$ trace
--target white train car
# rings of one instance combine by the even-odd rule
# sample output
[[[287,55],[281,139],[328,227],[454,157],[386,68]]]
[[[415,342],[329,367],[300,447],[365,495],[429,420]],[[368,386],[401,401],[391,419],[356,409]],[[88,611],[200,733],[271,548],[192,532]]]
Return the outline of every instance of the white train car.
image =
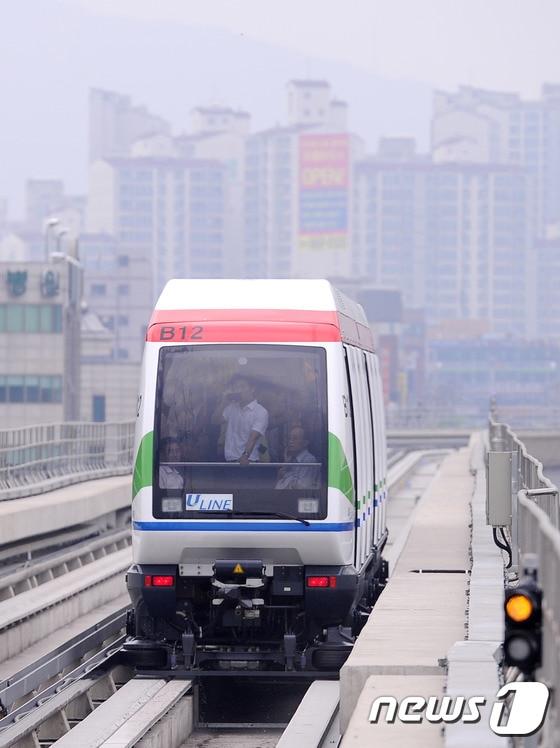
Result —
[[[287,669],[292,670],[339,669],[387,578],[382,553],[386,538],[386,442],[379,363],[363,310],[325,280],[172,280],[165,287],[153,313],[147,333],[138,406],[133,487],[133,564],[126,577],[133,607],[128,630],[135,638],[126,647],[138,664],[161,669],[182,664],[185,670]]]

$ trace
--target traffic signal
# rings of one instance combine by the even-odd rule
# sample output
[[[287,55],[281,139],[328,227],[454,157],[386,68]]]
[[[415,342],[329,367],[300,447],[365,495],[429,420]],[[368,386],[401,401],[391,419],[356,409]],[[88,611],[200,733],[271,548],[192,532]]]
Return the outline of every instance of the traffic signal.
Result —
[[[525,576],[516,588],[506,588],[504,605],[505,613],[504,655],[505,664],[518,667],[525,674],[533,673],[541,665],[542,653],[542,592],[539,586],[531,576]]]

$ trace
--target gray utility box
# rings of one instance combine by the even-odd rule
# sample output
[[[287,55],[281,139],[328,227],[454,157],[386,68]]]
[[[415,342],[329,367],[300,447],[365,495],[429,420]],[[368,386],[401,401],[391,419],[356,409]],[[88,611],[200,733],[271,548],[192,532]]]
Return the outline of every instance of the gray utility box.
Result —
[[[512,452],[503,452],[489,451],[487,457],[487,490],[486,513],[487,524],[496,527],[511,526],[512,510]]]

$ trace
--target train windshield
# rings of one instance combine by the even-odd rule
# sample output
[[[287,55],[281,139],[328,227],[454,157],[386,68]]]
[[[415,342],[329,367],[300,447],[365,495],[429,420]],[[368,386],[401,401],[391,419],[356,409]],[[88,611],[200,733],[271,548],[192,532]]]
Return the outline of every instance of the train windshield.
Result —
[[[159,518],[206,519],[249,517],[278,520],[278,515],[309,519],[323,519],[327,512],[327,394],[325,349],[316,347],[277,345],[220,345],[162,347],[159,356],[154,443],[154,516]]]

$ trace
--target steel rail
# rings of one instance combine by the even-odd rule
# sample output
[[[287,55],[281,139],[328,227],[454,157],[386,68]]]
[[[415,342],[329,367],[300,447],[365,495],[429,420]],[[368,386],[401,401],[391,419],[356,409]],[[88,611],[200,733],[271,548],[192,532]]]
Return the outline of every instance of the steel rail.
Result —
[[[111,663],[115,665],[119,663],[114,661],[120,657],[121,648],[126,636],[122,635],[109,644],[103,647],[92,656],[65,675],[46,687],[26,702],[15,708],[0,720],[0,740],[3,745],[10,744],[5,742],[10,736],[9,730],[14,726],[20,727],[24,719],[36,709],[47,705],[48,701],[87,676],[95,676],[95,671],[104,666],[105,670]],[[52,715],[46,714],[45,719]]]
[[[94,649],[99,647],[110,638],[115,636],[125,628],[128,605],[89,627],[61,645],[7,678],[0,681],[0,715],[7,716],[15,703],[34,691],[40,691],[41,686],[64,671]]]

